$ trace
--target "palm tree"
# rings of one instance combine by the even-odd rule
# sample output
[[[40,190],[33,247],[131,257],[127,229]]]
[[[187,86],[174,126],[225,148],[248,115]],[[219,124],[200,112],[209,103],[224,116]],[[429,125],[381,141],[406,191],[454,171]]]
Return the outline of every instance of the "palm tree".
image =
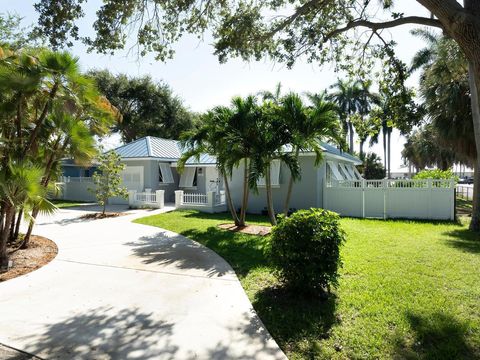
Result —
[[[257,183],[260,178],[265,177],[267,207],[269,218],[272,225],[277,224],[273,202],[271,176],[271,166],[273,161],[278,160],[286,165],[289,169],[292,178],[297,179],[300,175],[300,171],[298,161],[291,152],[286,152],[284,147],[292,143],[292,137],[287,126],[287,123],[281,113],[281,108],[276,104],[270,101],[265,101],[258,110],[257,120],[255,123],[255,131],[253,132],[252,143],[251,171],[249,181],[250,187],[257,193],[258,191]]]
[[[313,151],[316,155],[315,166],[322,160],[323,152],[321,146],[320,141],[325,140],[333,141],[341,144],[343,140],[340,129],[338,117],[334,103],[325,101],[325,94],[308,94],[311,103],[311,107],[306,107],[298,94],[290,93],[285,96],[281,101],[280,115],[286,123],[287,128],[292,138],[291,146],[295,161],[298,162],[300,151]],[[288,185],[284,206],[284,216],[288,215],[290,200],[294,181],[297,179],[291,174]]]
[[[363,97],[361,85],[361,82],[357,81],[337,79],[339,80],[329,88],[336,90],[329,95],[329,100],[333,101],[337,105],[344,132],[348,137],[349,151],[354,152],[354,132],[353,125],[351,121],[351,117],[352,115],[361,111],[363,104]]]
[[[178,162],[178,168],[180,172],[190,158],[198,158],[203,154],[210,154],[216,156],[218,170],[222,176],[225,188],[227,205],[236,226],[240,226],[240,221],[230,193],[228,177],[231,177],[232,169],[232,161],[230,157],[232,153],[224,139],[227,125],[233,114],[232,110],[227,107],[216,107],[208,112],[200,118],[200,125],[197,129],[189,131],[183,134],[182,139],[183,146],[186,150]]]

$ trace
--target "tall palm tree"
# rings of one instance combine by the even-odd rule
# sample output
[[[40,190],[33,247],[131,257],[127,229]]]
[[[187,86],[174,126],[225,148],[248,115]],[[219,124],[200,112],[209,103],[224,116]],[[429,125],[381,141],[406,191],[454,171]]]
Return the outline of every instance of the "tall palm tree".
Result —
[[[325,100],[325,94],[308,94],[312,106],[306,107],[299,95],[294,93],[289,93],[281,101],[280,115],[286,123],[286,126],[292,138],[291,146],[295,161],[299,162],[299,155],[301,151],[310,151],[316,153],[315,162],[316,166],[322,159],[323,153],[320,141],[332,141],[342,144],[343,138],[335,105]],[[297,179],[291,174],[288,184],[284,207],[284,216],[288,215],[290,201],[294,182]]]
[[[223,178],[225,188],[227,205],[236,226],[241,224],[232,199],[229,186],[229,177],[231,177],[232,169],[230,157],[232,154],[228,145],[224,140],[227,125],[229,120],[233,115],[232,109],[225,107],[216,107],[208,112],[200,118],[200,125],[197,129],[189,131],[183,134],[182,139],[183,146],[186,150],[178,162],[178,168],[180,172],[190,158],[198,158],[203,154],[208,154],[216,156],[218,170]]]
[[[291,177],[295,179],[300,176],[300,170],[298,160],[291,152],[286,152],[284,147],[292,143],[292,136],[288,129],[287,123],[281,113],[280,107],[276,104],[270,101],[265,101],[258,110],[258,114],[252,139],[253,150],[251,160],[251,171],[249,181],[250,186],[254,191],[258,192],[257,183],[260,178],[265,177],[267,207],[269,218],[272,225],[277,224],[273,202],[271,176],[271,166],[273,161],[278,160],[286,165],[291,173]]]
[[[329,95],[329,100],[333,101],[337,105],[341,121],[342,121],[344,133],[348,137],[349,151],[354,152],[354,129],[351,120],[352,115],[361,111],[363,104],[363,98],[361,82],[359,81],[336,79],[338,81],[329,88],[336,90]]]

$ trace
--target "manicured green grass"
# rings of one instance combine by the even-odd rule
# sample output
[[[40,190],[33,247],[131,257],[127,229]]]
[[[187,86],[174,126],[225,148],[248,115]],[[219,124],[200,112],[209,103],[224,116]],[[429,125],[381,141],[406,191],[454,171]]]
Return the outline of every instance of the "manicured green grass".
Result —
[[[272,335],[290,359],[347,359],[395,358],[456,359],[480,358],[480,237],[468,231],[465,225],[455,223],[342,219],[341,223],[347,234],[347,241],[342,251],[344,266],[341,272],[340,286],[330,300],[324,301],[302,298],[282,291],[266,256],[269,238],[222,231],[216,227],[219,223],[231,222],[227,214],[208,215],[192,211],[178,211],[144,218],[136,222],[160,227],[183,234],[211,248],[227,260],[235,270],[254,307]],[[249,216],[248,222],[266,224],[266,218]]]
[[[473,201],[471,200],[467,200],[457,196],[456,201],[456,206],[457,214],[460,215],[471,214],[473,209]]]
[[[75,201],[63,200],[50,200],[56,207],[61,208],[66,208],[79,206],[87,204],[84,202]]]

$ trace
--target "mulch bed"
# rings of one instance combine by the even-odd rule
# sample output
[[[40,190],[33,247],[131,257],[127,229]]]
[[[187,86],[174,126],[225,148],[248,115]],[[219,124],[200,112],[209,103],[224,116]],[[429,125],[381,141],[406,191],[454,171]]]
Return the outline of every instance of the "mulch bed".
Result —
[[[0,282],[2,282],[17,277],[33,271],[45,265],[55,258],[58,252],[58,248],[54,242],[46,238],[32,234],[29,246],[27,249],[21,249],[11,254],[9,260],[13,262],[13,266],[6,272],[0,273]],[[15,249],[10,247],[9,251],[13,251]]]
[[[264,236],[268,235],[271,231],[271,227],[269,226],[256,225],[236,226],[235,224],[229,223],[225,223],[227,224],[219,224],[218,227],[222,229],[227,230],[234,232],[239,232],[251,235],[257,235]]]
[[[104,214],[102,213],[92,213],[86,214],[80,217],[81,219],[85,219],[94,220],[99,219],[112,218],[125,215],[127,214],[123,213],[115,213],[109,212]]]

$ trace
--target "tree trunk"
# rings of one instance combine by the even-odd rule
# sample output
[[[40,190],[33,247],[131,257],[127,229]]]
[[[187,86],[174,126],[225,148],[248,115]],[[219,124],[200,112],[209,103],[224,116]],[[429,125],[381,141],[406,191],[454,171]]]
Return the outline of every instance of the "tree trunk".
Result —
[[[7,243],[9,238],[10,228],[14,211],[13,207],[10,205],[5,205],[6,208],[4,213],[5,218],[3,223],[4,225],[2,233],[0,235],[0,271],[7,270],[8,268],[9,259],[7,251]]]
[[[246,224],[246,213],[248,205],[249,192],[249,188],[248,183],[250,173],[248,160],[246,157],[244,160],[244,169],[243,190],[242,204],[241,206],[239,222],[239,226],[245,226]]]
[[[22,208],[19,212],[17,219],[16,225],[15,226],[14,239],[17,240],[18,240],[19,233],[20,229],[21,222],[23,215],[23,210]]]
[[[387,172],[389,180],[391,177],[391,134],[392,130],[390,129],[389,128],[387,135],[388,140],[387,157],[388,161],[387,159],[388,172]]]
[[[289,206],[291,195],[293,187],[293,178],[290,173],[290,175],[286,197],[284,205],[284,215],[287,216],[288,216]],[[299,147],[296,147],[295,152],[295,157],[296,161],[298,161],[299,155],[299,151],[300,151]]]
[[[349,132],[349,150],[352,155],[354,151],[354,132],[353,125],[349,120],[348,124]]]
[[[364,142],[366,141],[362,140],[361,139],[359,146],[360,146],[359,149],[360,158],[364,157],[363,156],[363,152]]]
[[[387,167],[387,146],[386,131],[387,131],[385,127],[384,126],[382,130],[383,142],[383,156],[384,168],[386,171]]]
[[[265,179],[266,183],[266,187],[267,207],[268,213],[271,224],[273,226],[277,225],[274,208],[273,205],[272,190],[271,183],[270,164],[268,164],[266,168]]]
[[[24,239],[20,248],[23,249],[24,249],[28,248],[30,239],[33,229],[35,222],[35,220],[38,215],[39,211],[38,207],[35,207],[33,210],[31,215],[32,219],[30,220],[28,229],[24,237]]]
[[[234,206],[233,200],[232,200],[227,176],[226,175],[223,171],[221,171],[223,176],[226,195],[226,197],[227,205],[231,214],[232,218],[233,219],[236,226],[239,226],[240,222]]]
[[[469,81],[471,96],[472,116],[476,146],[476,151],[477,155],[475,160],[474,173],[474,184],[473,203],[472,218],[470,224],[470,229],[476,231],[480,231],[480,194],[479,190],[480,188],[480,144],[480,93],[478,90],[480,86],[480,61],[475,65],[471,60],[469,63]]]

